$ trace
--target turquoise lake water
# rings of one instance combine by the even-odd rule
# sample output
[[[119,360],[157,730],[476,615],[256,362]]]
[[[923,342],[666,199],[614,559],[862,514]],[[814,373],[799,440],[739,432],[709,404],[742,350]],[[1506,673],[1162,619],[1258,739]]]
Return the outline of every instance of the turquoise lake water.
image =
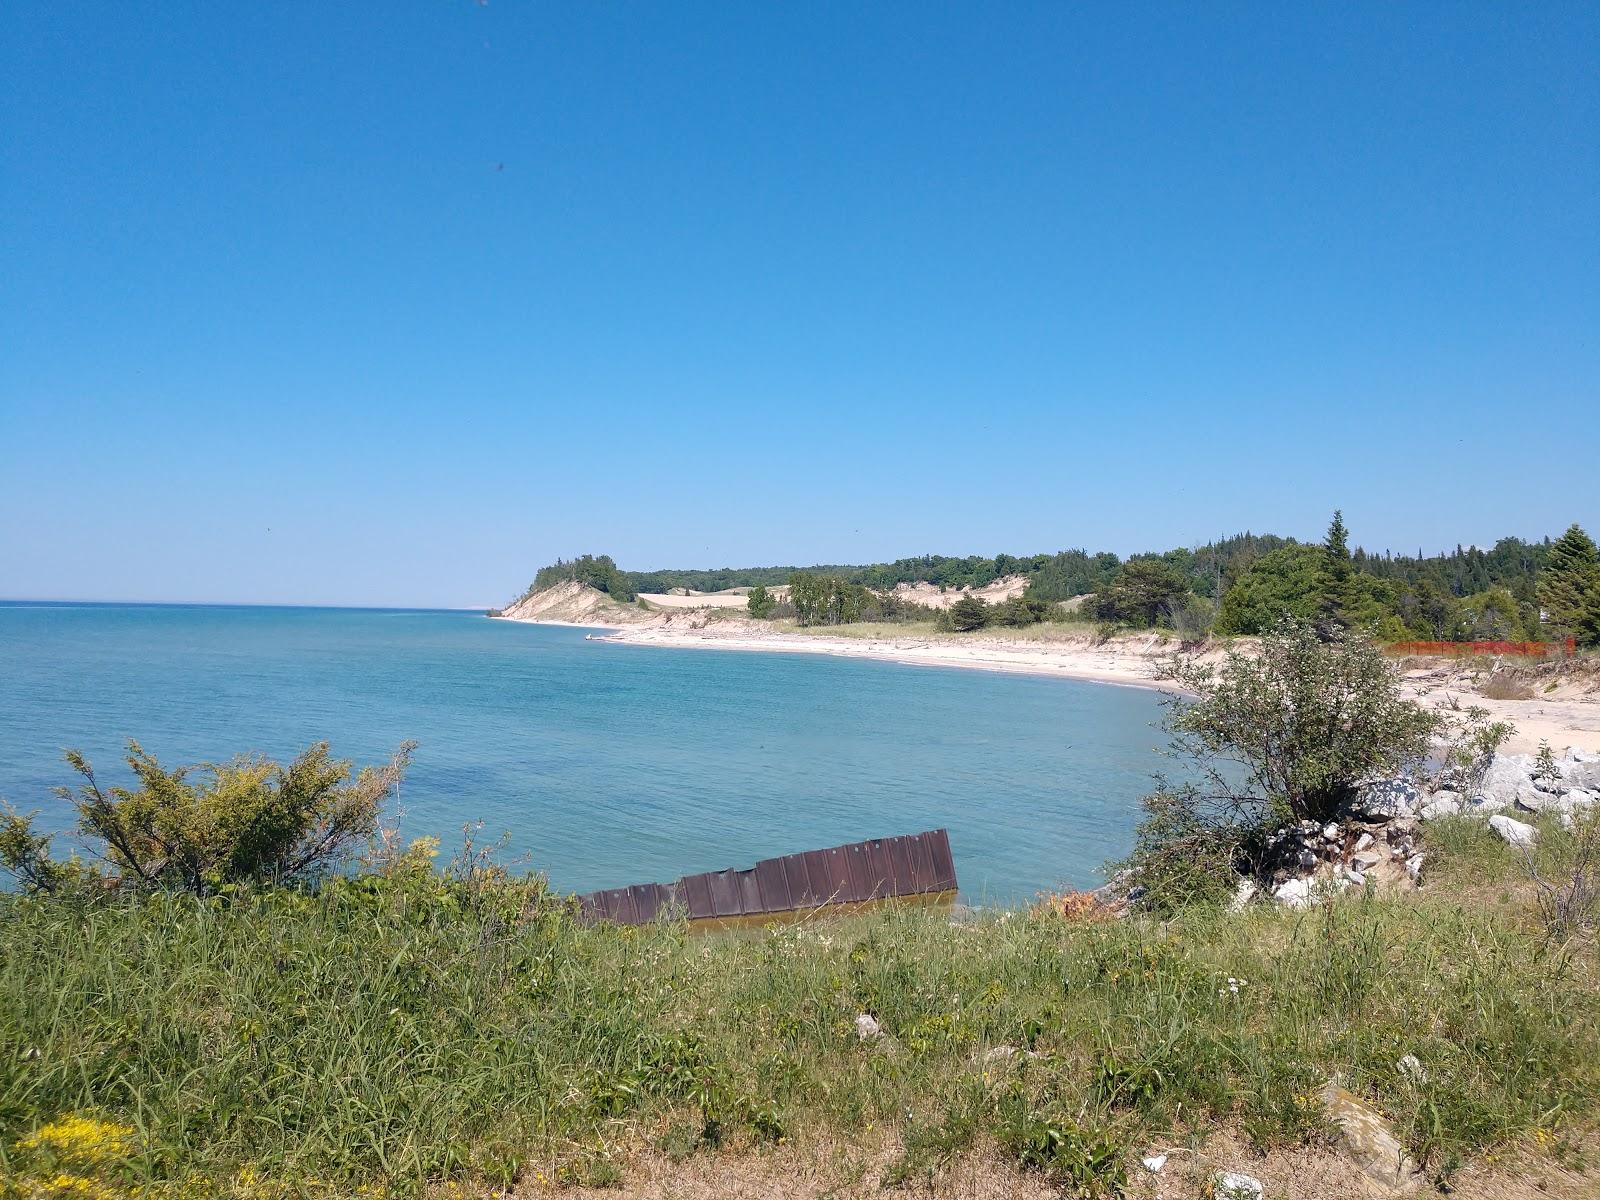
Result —
[[[75,781],[60,755],[64,746],[83,749],[106,782],[129,782],[120,749],[133,736],[167,765],[223,758],[247,749],[287,758],[318,739],[359,763],[379,761],[405,738],[420,743],[401,795],[403,835],[433,834],[459,846],[463,822],[483,820],[486,835],[511,834],[511,851],[563,889],[585,890],[752,863],[759,858],[865,838],[948,826],[963,894],[972,902],[1016,902],[1048,886],[1098,884],[1102,863],[1128,849],[1140,796],[1162,764],[1159,699],[1150,691],[1080,682],[815,656],[615,645],[585,641],[581,630],[507,623],[459,612],[178,606],[0,604],[0,796],[60,827],[65,815],[49,788]]]

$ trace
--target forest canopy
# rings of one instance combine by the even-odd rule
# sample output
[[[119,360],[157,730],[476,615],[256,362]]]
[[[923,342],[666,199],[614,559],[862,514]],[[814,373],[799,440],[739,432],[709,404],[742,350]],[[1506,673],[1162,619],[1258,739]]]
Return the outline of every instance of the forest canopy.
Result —
[[[951,557],[931,554],[866,565],[780,566],[634,572],[619,570],[611,557],[585,555],[540,569],[529,593],[575,578],[621,601],[677,589],[706,592],[738,587],[798,586],[803,623],[884,618],[876,601],[904,582],[964,591],[1018,576],[1026,582],[1026,607],[1005,614],[994,604],[980,622],[976,611],[962,615],[973,626],[1023,623],[1023,616],[1063,615],[1062,602],[1084,598],[1075,612],[1108,625],[1136,628],[1178,628],[1186,639],[1194,633],[1255,634],[1287,615],[1369,630],[1386,640],[1511,640],[1573,636],[1582,645],[1600,645],[1600,567],[1592,540],[1575,524],[1557,541],[1503,537],[1491,547],[1461,546],[1435,555],[1372,553],[1350,543],[1341,515],[1336,513],[1322,544],[1249,531],[1201,545],[1120,557],[1112,552],[1069,549],[1049,554]]]

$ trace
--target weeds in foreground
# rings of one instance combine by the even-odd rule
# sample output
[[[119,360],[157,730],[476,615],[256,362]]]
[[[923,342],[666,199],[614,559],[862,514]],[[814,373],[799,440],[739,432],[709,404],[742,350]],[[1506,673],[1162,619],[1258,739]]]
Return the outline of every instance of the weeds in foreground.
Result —
[[[1462,907],[1449,892],[1402,901],[1355,897],[1312,913],[1190,911],[1173,920],[1067,921],[1047,910],[954,923],[937,913],[903,910],[750,934],[692,935],[681,927],[590,928],[534,885],[442,878],[417,862],[388,876],[345,879],[314,893],[242,890],[226,897],[0,898],[0,1172],[13,1196],[39,1195],[55,1174],[85,1180],[80,1194],[174,1200],[204,1183],[212,1195],[350,1194],[358,1185],[404,1195],[449,1182],[484,1191],[522,1181],[614,1181],[631,1151],[670,1131],[670,1153],[683,1156],[879,1129],[905,1147],[884,1181],[913,1183],[979,1139],[1073,1191],[1109,1190],[1140,1148],[1198,1124],[1228,1124],[1268,1148],[1322,1137],[1315,1092],[1332,1072],[1383,1108],[1411,1149],[1436,1169],[1505,1141],[1593,1113],[1600,1095],[1600,998],[1592,955],[1550,955],[1521,915]],[[103,1123],[115,1154],[75,1166],[42,1153],[53,1129],[78,1119]],[[889,1037],[864,1044],[853,1024],[868,1011]],[[1408,1054],[1427,1066],[1421,1079],[1395,1065]]]

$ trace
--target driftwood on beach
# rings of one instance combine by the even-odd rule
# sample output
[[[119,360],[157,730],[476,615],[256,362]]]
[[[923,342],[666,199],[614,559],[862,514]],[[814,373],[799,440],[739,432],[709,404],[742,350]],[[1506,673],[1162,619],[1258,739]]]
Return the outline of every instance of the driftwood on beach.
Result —
[[[893,899],[935,900],[952,898],[958,885],[947,831],[942,828],[917,834],[870,840],[763,860],[747,870],[730,869],[686,876],[671,884],[647,883],[593,892],[578,898],[585,917],[623,924],[643,924],[662,916],[680,916],[692,922],[740,923],[748,919],[771,919],[834,905],[857,906]]]

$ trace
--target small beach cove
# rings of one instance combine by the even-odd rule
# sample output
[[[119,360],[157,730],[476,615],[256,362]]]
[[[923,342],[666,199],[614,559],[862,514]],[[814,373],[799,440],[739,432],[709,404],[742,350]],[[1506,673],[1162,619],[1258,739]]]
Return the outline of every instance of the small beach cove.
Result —
[[[165,762],[207,761],[254,749],[284,759],[321,739],[357,763],[379,762],[407,737],[421,743],[399,800],[404,837],[439,836],[449,850],[468,823],[483,820],[483,839],[510,833],[508,856],[549,874],[554,887],[580,891],[754,863],[763,857],[929,828],[949,827],[964,897],[975,904],[1024,902],[1041,889],[1102,883],[1102,866],[1129,847],[1139,798],[1162,765],[1159,696],[1150,690],[934,664],[910,666],[816,653],[640,653],[585,637],[586,629],[489,621],[469,612],[87,605],[0,606],[0,652],[13,667],[0,682],[0,701],[11,717],[0,732],[0,795],[58,828],[65,811],[49,790],[70,780],[62,748],[81,748],[108,782],[124,782],[123,743],[131,735]]]

